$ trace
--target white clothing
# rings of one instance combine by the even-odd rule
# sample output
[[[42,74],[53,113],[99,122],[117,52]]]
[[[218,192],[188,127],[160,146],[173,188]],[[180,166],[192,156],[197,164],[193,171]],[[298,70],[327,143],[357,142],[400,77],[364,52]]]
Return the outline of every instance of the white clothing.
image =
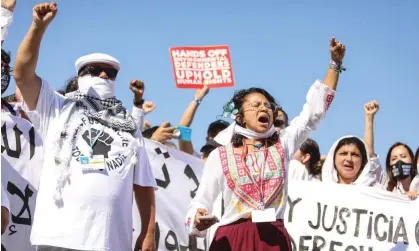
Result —
[[[10,204],[5,191],[3,188],[3,186],[1,183],[1,207],[4,207],[9,210],[10,213]]]
[[[419,192],[419,175],[416,175],[412,180],[409,187],[409,191]],[[399,181],[397,181],[397,185],[394,187],[393,192],[398,194],[405,195],[406,192],[404,188],[402,183]]]
[[[300,161],[293,159],[294,160],[290,160],[289,164],[288,173],[288,179],[291,180],[298,180],[315,181],[319,181],[317,177],[315,175],[311,174],[309,174],[309,172],[304,164],[303,165]]]
[[[8,34],[8,26],[10,26],[13,21],[13,12],[5,8],[1,7],[1,41],[4,41],[6,38]]]
[[[410,185],[410,191],[412,191],[419,192],[419,174],[415,176]]]
[[[140,143],[139,156],[135,156],[132,145],[136,140],[128,133],[121,131],[117,131],[89,119],[83,114],[82,120],[72,146],[72,157],[70,165],[71,173],[68,184],[62,190],[63,205],[57,206],[53,198],[57,181],[56,166],[54,162],[53,147],[58,128],[57,124],[65,98],[54,91],[47,83],[43,81],[35,111],[29,111],[25,105],[26,112],[44,140],[44,167],[41,179],[31,236],[32,245],[46,245],[81,250],[131,250],[132,242],[132,220],[133,188],[134,184],[146,187],[157,187],[143,143]],[[96,134],[101,135],[93,149],[93,155],[103,155],[105,159],[101,170],[84,170],[79,157],[87,156],[90,149],[89,143]]]
[[[137,132],[141,133],[143,131],[144,115],[145,117],[144,110],[139,108],[134,105],[132,110],[132,114],[131,114],[133,118],[136,123],[137,127]]]
[[[256,189],[250,189],[249,194],[244,194],[245,200],[237,194],[244,193],[240,188],[249,184],[250,179],[246,178],[242,179],[242,173],[237,169],[243,169],[241,164],[236,165],[229,158],[237,158],[231,144],[215,149],[209,156],[206,162],[201,179],[201,182],[196,195],[189,206],[185,225],[189,234],[192,235],[205,236],[206,231],[199,232],[194,225],[194,218],[199,207],[207,210],[208,214],[212,214],[214,201],[221,192],[225,203],[224,214],[218,225],[221,226],[229,224],[243,218],[249,218],[256,205],[256,201],[255,196],[258,197]],[[264,173],[264,198],[267,208],[271,207],[275,208],[277,219],[283,219],[287,200],[287,171],[289,160],[293,158],[294,154],[308,137],[310,132],[315,130],[318,124],[324,117],[331,101],[336,92],[319,81],[316,81],[311,87],[306,96],[306,102],[300,115],[295,119],[295,123],[288,127],[285,133],[279,135],[280,141],[269,148],[269,152]],[[258,160],[254,161],[251,153],[247,155],[246,162],[251,161],[256,164],[251,167],[256,170]],[[242,182],[233,189],[235,182]],[[257,168],[257,170],[251,171],[257,173],[261,169]],[[254,155],[264,150],[253,152]]]
[[[211,215],[213,215],[217,217],[219,219],[221,219],[222,215],[223,207],[224,206],[222,202],[223,202],[222,194],[219,194],[213,205],[213,211]],[[216,231],[218,228],[218,223],[216,223],[207,230],[206,239],[207,247],[209,247],[215,235]]]
[[[214,139],[217,143],[222,145],[226,145],[230,143],[232,138],[235,134],[239,134],[249,139],[263,139],[271,137],[276,131],[275,127],[273,126],[267,131],[264,133],[258,133],[248,129],[242,127],[236,124],[236,122],[233,122],[225,129],[217,134],[217,135]]]
[[[115,58],[109,55],[101,53],[94,53],[83,56],[76,60],[75,64],[76,74],[78,74],[79,70],[84,66],[93,63],[101,63],[108,64],[112,66],[117,70],[119,71],[121,65],[119,61]]]
[[[357,185],[367,186],[374,187],[383,187],[380,183],[383,176],[383,172],[379,160],[378,156],[374,158],[370,158],[368,151],[366,153],[368,161],[358,177],[352,184]],[[322,167],[322,182],[333,183],[338,183],[338,174],[334,164],[334,153],[337,145],[342,139],[351,137],[355,137],[357,136],[348,135],[337,139],[330,149],[325,161]],[[361,140],[365,147],[366,150],[367,148],[363,140],[357,137],[360,141]]]

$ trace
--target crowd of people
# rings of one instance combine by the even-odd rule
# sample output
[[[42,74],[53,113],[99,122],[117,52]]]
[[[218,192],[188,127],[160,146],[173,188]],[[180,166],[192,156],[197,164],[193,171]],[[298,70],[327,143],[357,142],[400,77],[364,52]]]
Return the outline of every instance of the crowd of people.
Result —
[[[339,78],[344,70],[345,45],[333,37],[330,41],[330,63],[325,65],[326,74],[323,80],[315,80],[306,96],[306,101],[299,116],[289,121],[286,110],[278,105],[275,97],[262,88],[239,89],[225,105],[223,117],[235,120],[232,124],[222,119],[215,121],[208,126],[205,146],[198,147],[191,141],[179,140],[179,129],[168,122],[156,126],[144,118],[156,108],[153,102],[144,100],[145,84],[138,80],[131,80],[129,87],[133,95],[132,111],[127,110],[115,96],[115,83],[122,64],[115,58],[102,52],[81,56],[75,63],[75,76],[67,81],[62,89],[54,90],[45,79],[37,75],[36,68],[43,35],[57,13],[57,3],[42,3],[33,7],[33,22],[17,51],[12,72],[9,53],[2,49],[2,95],[6,90],[12,77],[16,83],[16,93],[2,98],[2,116],[15,116],[26,119],[34,126],[43,143],[41,174],[30,241],[39,251],[82,250],[132,250],[132,206],[135,198],[141,216],[142,228],[134,250],[155,250],[155,201],[156,182],[145,149],[144,137],[201,159],[205,165],[199,188],[189,207],[185,220],[186,230],[191,236],[207,236],[210,241],[209,250],[291,250],[291,241],[283,221],[287,200],[287,184],[290,179],[361,186],[376,187],[414,199],[419,196],[419,148],[414,150],[403,142],[395,142],[389,149],[384,161],[376,154],[374,146],[374,118],[379,109],[379,104],[376,100],[365,104],[365,132],[363,138],[348,134],[336,140],[326,155],[322,157],[318,144],[310,135],[323,120],[334,99]],[[194,116],[211,88],[204,86],[198,89],[179,121],[178,126],[191,127]],[[16,0],[2,0],[2,46],[11,22]],[[1,214],[2,234],[6,230],[10,217],[10,206],[2,185],[2,207]],[[222,218],[213,216],[214,205],[222,205]],[[266,229],[270,236],[260,236],[260,229]],[[74,151],[82,152],[75,159]],[[108,164],[112,159],[118,164]],[[211,228],[217,222],[218,229]]]

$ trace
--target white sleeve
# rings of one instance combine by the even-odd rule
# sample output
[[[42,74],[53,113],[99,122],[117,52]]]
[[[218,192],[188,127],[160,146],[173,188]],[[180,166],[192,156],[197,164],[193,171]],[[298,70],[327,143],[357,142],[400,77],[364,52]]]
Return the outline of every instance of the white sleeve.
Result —
[[[144,115],[145,117],[144,110],[139,108],[138,109],[135,105],[134,107],[133,105],[132,116],[137,126],[137,130],[141,132],[143,131]]]
[[[285,130],[282,137],[287,150],[288,158],[292,159],[295,153],[301,146],[308,137],[310,132],[316,130],[318,124],[324,117],[334,97],[336,92],[318,80],[310,88],[306,96],[306,101],[301,112],[298,117],[294,118],[289,126]]]
[[[410,191],[419,192],[419,174],[415,176],[410,185],[409,190]]]
[[[381,187],[386,189],[386,180],[387,182],[386,176],[385,176],[379,160],[379,156],[377,154],[377,156],[370,159],[371,165],[371,169],[374,171],[376,179],[377,187]]]
[[[58,94],[55,90],[50,87],[46,81],[42,80],[42,84],[37,104],[35,110],[30,111],[24,102],[22,103],[22,107],[25,112],[28,116],[34,126],[41,135],[42,138],[46,138],[48,133],[49,126],[53,120],[59,117],[60,111],[64,103],[65,99],[62,95]]]
[[[304,165],[296,163],[297,160],[291,160],[289,163],[288,173],[287,176],[289,180],[309,180],[309,176],[308,171]]]
[[[220,193],[222,191],[221,178],[223,174],[220,157],[219,156],[219,150],[217,149],[211,152],[205,164],[199,187],[195,196],[188,207],[188,211],[186,217],[185,226],[187,231],[189,235],[193,236],[206,237],[206,230],[200,232],[194,225],[194,221],[197,209],[199,208],[207,210],[208,214],[211,215],[214,203],[217,197]]]
[[[6,193],[4,189],[3,190],[3,186],[1,183],[1,207],[4,207],[8,209],[10,213],[10,204]]]
[[[1,41],[3,41],[6,39],[8,32],[8,26],[10,26],[13,21],[13,12],[5,8],[1,7]]]
[[[157,186],[155,178],[153,174],[151,165],[150,164],[146,149],[142,144],[137,151],[137,161],[135,165],[134,174],[134,184],[144,187],[150,187],[157,188]]]

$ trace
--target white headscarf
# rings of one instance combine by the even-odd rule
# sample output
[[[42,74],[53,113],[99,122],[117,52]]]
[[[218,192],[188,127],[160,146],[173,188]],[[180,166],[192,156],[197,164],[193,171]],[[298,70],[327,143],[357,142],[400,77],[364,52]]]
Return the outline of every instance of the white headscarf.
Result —
[[[272,136],[276,131],[275,127],[273,125],[267,132],[263,133],[258,133],[252,130],[247,129],[240,126],[235,123],[237,122],[233,122],[229,127],[218,133],[218,134],[214,139],[216,142],[222,145],[226,145],[230,143],[232,138],[235,134],[239,134],[249,139],[256,139],[256,140],[268,138]]]
[[[382,176],[382,170],[380,165],[373,164],[371,160],[368,151],[366,152],[367,158],[367,162],[362,170],[360,175],[358,177],[352,184],[358,185],[369,186],[381,186],[379,183],[379,177]],[[364,145],[366,150],[368,150],[363,140],[355,136],[348,135],[337,139],[330,149],[322,168],[322,181],[332,183],[338,183],[338,174],[334,164],[334,155],[337,145],[341,140],[346,138],[355,137],[359,139]]]

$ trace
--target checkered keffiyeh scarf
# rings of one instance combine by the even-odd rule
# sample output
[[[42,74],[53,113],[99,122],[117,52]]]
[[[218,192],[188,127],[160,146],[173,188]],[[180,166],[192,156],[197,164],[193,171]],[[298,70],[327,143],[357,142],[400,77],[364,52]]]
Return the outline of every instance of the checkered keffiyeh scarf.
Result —
[[[97,121],[104,126],[123,131],[128,132],[135,137],[137,127],[133,118],[129,112],[123,107],[121,102],[114,97],[106,99],[100,99],[96,97],[84,94],[78,91],[66,95],[67,98],[61,111],[59,119],[59,125],[62,130],[58,130],[54,144],[55,154],[55,165],[57,166],[59,174],[58,177],[56,191],[54,198],[58,206],[63,203],[61,195],[62,190],[67,182],[71,173],[70,165],[72,154],[73,145],[81,131],[77,129],[82,123],[82,117],[86,116],[90,119]]]

